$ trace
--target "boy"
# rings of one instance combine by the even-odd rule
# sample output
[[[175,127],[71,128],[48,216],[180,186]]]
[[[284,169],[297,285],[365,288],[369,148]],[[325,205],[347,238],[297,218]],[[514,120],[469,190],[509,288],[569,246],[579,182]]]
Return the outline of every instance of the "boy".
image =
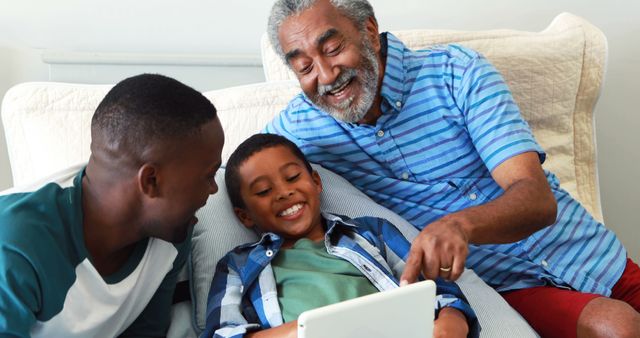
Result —
[[[207,313],[207,325],[202,337],[273,337],[296,336],[297,317],[306,310],[396,287],[411,245],[393,225],[382,219],[367,217],[352,219],[320,212],[321,179],[295,144],[281,136],[268,134],[253,135],[238,147],[228,161],[225,176],[227,190],[236,215],[245,226],[255,229],[262,236],[258,242],[239,246],[219,261],[210,290]],[[453,283],[437,280],[438,294],[436,308],[435,336],[464,337],[470,332],[473,337],[479,332],[476,317],[458,287]]]

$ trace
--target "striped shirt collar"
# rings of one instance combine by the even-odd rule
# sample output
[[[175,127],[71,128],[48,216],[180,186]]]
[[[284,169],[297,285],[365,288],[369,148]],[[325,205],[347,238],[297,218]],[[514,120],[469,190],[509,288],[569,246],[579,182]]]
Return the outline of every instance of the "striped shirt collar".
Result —
[[[405,100],[402,89],[406,76],[404,65],[404,46],[402,42],[391,33],[386,32],[381,35],[381,40],[386,38],[386,43],[382,43],[381,46],[386,46],[385,72],[380,92],[381,97],[394,109],[382,113],[390,113],[399,111],[399,107],[395,106],[397,102],[401,102],[403,107]]]

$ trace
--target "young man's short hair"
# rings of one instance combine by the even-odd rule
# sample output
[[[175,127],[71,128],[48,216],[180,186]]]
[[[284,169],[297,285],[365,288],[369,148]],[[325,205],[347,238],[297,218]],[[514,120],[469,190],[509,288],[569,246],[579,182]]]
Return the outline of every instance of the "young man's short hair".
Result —
[[[145,153],[149,147],[162,142],[170,143],[175,140],[179,140],[198,132],[201,126],[216,118],[216,110],[212,103],[198,91],[172,78],[156,74],[143,74],[130,77],[116,84],[107,94],[96,109],[91,121],[92,146],[116,151],[121,156],[127,156],[133,161],[144,161]]]
[[[233,207],[244,208],[245,204],[240,195],[240,182],[239,167],[253,155],[262,150],[278,146],[284,146],[290,150],[292,154],[301,160],[309,172],[313,171],[312,167],[300,149],[293,142],[282,136],[274,134],[257,134],[250,137],[239,145],[237,149],[232,153],[227,163],[225,171],[225,181],[227,192]]]

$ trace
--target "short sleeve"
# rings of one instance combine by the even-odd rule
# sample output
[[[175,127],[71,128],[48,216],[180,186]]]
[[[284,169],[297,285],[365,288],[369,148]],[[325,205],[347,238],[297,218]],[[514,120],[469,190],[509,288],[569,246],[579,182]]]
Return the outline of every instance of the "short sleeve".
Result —
[[[454,77],[453,95],[458,109],[462,112],[468,132],[475,147],[488,169],[492,172],[499,164],[512,157],[527,152],[537,152],[542,164],[546,155],[535,139],[527,123],[522,117],[519,109],[507,85],[499,72],[487,59],[475,52],[458,46],[452,46],[452,53],[459,62],[459,67],[453,67]]]
[[[276,115],[272,121],[268,123],[262,131],[262,133],[281,135],[293,142],[304,152],[309,145],[300,137],[301,125],[305,130],[310,129],[315,129],[315,126],[311,120],[316,120],[318,116],[314,118],[307,118],[306,115],[311,111],[316,114],[315,110],[309,106],[305,99],[303,94],[299,94],[298,96],[294,97],[288,105],[280,113]]]
[[[0,336],[23,337],[29,337],[31,328],[36,322],[36,313],[40,311],[41,307],[41,301],[40,288],[36,272],[28,259],[21,254],[5,247],[0,253],[0,314]]]

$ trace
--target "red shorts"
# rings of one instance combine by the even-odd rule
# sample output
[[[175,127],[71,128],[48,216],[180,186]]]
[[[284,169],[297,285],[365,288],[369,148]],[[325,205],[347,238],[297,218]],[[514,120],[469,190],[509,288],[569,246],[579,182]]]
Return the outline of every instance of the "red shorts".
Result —
[[[577,337],[577,325],[580,314],[589,301],[602,296],[597,294],[583,293],[577,291],[562,289],[550,286],[543,286],[501,293],[506,301],[527,320],[530,325],[543,337]],[[626,266],[621,277],[612,290],[611,298],[626,302],[632,306],[636,311],[640,312],[640,267],[628,258]]]

